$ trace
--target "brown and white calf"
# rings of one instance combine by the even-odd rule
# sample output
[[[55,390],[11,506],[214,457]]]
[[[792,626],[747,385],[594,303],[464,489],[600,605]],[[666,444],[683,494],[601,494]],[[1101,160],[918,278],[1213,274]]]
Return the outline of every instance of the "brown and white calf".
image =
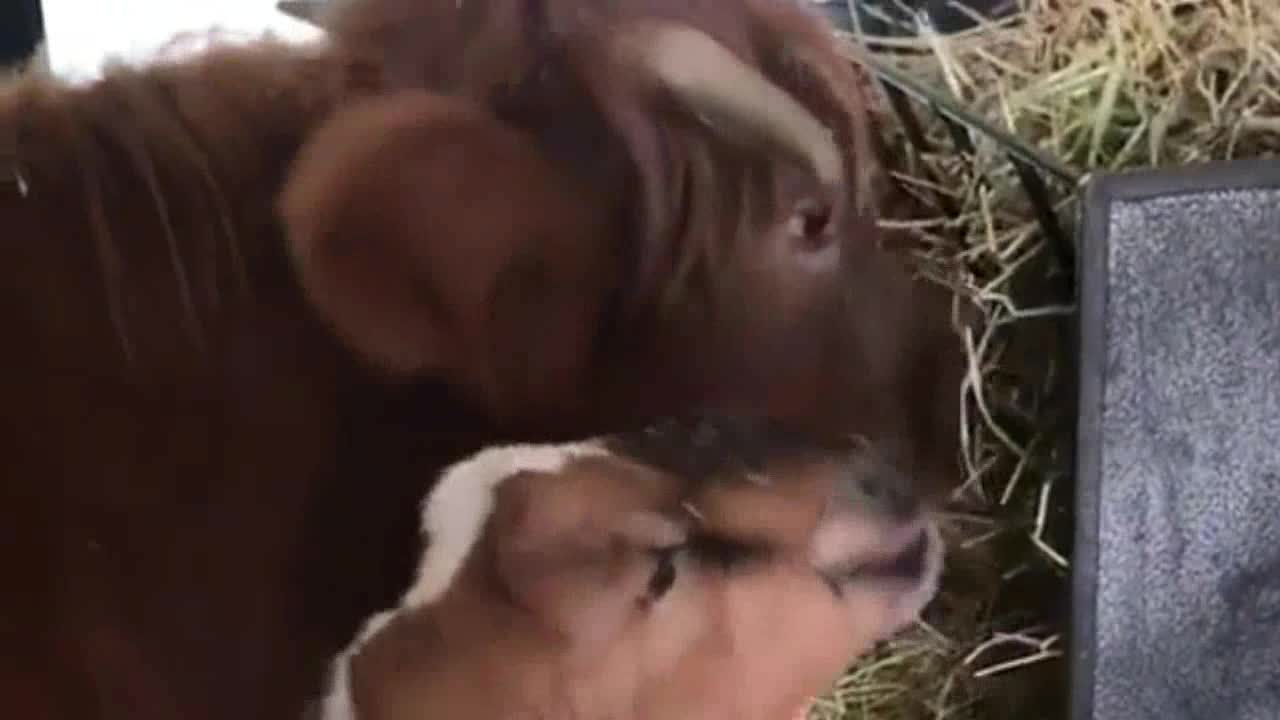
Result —
[[[912,621],[935,594],[943,550],[932,514],[901,476],[865,442],[817,440],[771,421],[704,417],[668,421],[637,433],[602,437],[584,443],[494,446],[448,468],[421,507],[425,547],[415,580],[395,609],[375,615],[333,665],[328,694],[316,709],[321,720],[424,720],[432,717],[711,720],[785,719],[830,685],[852,659]]]

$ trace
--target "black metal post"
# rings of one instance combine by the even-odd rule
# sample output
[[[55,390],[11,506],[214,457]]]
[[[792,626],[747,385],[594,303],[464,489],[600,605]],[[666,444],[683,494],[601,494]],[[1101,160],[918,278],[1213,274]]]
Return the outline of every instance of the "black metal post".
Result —
[[[3,0],[0,4],[0,68],[22,63],[28,60],[44,37],[43,17],[39,0]]]

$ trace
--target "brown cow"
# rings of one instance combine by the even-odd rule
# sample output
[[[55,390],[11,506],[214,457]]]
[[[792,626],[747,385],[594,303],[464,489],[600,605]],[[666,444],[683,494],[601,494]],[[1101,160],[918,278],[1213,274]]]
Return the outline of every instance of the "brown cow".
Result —
[[[782,720],[830,685],[852,659],[911,622],[936,591],[943,549],[933,520],[912,489],[869,445],[856,440],[818,441],[781,424],[726,416],[663,421],[643,431],[569,443],[491,447],[448,468],[422,504],[422,533],[429,540],[414,581],[395,608],[371,616],[358,636],[334,663],[328,692],[318,707],[320,720],[425,720],[436,717],[697,720]]]
[[[486,444],[594,435],[700,406],[791,417],[801,424],[864,432],[925,477],[951,471],[959,369],[944,296],[912,280],[901,260],[877,249],[871,211],[881,193],[854,78],[818,20],[797,4],[752,0],[487,3],[481,0],[355,0],[332,21],[329,42],[313,47],[219,48],[187,60],[113,69],[83,88],[25,76],[0,89],[0,324],[6,331],[0,435],[0,562],[9,591],[0,595],[0,688],[14,717],[193,719],[294,718],[359,620],[394,596],[413,570],[414,500],[440,467]],[[782,108],[783,123],[761,121],[760,105]],[[338,142],[352,128],[388,132]],[[454,133],[457,144],[422,145]]]
[[[804,4],[771,0],[690,3],[684,0],[498,1],[362,0],[340,4],[325,21],[341,54],[348,92],[381,96],[372,103],[349,102],[311,137],[292,173],[283,208],[308,296],[347,343],[392,375],[441,372],[513,426],[545,428],[549,404],[567,427],[633,424],[685,404],[761,409],[834,426],[874,431],[909,460],[943,458],[929,470],[951,473],[959,391],[937,389],[958,383],[956,347],[947,327],[946,295],[910,278],[900,259],[880,250],[874,220],[884,192],[857,77],[820,19]]]

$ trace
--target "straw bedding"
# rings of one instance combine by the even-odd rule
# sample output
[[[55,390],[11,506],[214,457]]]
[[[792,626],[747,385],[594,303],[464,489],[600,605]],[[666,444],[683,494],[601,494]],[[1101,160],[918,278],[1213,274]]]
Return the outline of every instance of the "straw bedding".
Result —
[[[915,105],[934,151],[917,153],[886,106],[880,109],[895,152],[897,178],[932,209],[928,216],[884,221],[913,231],[922,272],[957,289],[956,303],[978,309],[984,322],[965,336],[971,362],[962,397],[965,480],[956,491],[948,521],[952,551],[942,593],[918,625],[853,666],[831,694],[819,699],[810,717],[889,720],[1066,718],[1067,667],[1063,656],[1069,617],[1072,433],[1075,417],[1070,341],[1073,307],[1070,275],[1056,257],[998,143],[975,132],[972,156],[956,153],[947,127],[925,108]],[[890,64],[1080,173],[1273,155],[1280,147],[1280,5],[1270,0],[1021,0],[1019,13],[948,37],[923,28],[912,39],[849,36],[850,55]],[[1057,215],[1068,237],[1074,235],[1075,187],[1051,184]]]

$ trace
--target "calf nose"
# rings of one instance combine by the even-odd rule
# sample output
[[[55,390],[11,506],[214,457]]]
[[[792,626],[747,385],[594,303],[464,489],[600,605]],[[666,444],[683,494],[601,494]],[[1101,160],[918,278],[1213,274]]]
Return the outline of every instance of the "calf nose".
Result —
[[[922,505],[919,496],[906,474],[897,471],[884,462],[864,462],[855,462],[842,485],[844,498],[854,509],[869,512],[896,520],[906,520],[918,513]]]

